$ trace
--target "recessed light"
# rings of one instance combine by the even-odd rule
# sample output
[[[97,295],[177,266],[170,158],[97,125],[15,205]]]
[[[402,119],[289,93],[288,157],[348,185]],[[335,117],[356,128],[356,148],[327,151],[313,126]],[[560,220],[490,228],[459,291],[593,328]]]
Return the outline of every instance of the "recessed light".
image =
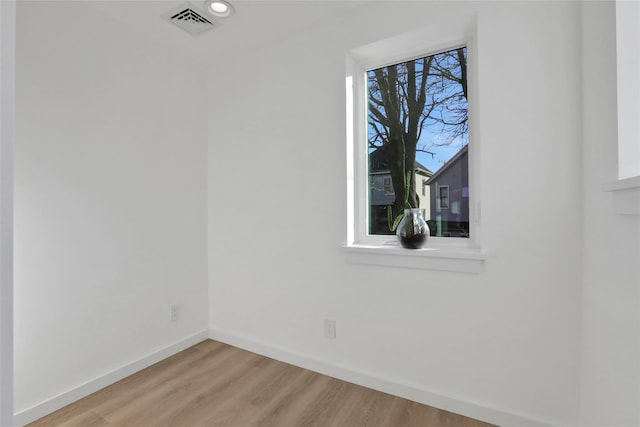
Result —
[[[230,16],[234,10],[230,3],[226,1],[222,0],[206,0],[204,4],[205,9],[213,16],[221,18]]]

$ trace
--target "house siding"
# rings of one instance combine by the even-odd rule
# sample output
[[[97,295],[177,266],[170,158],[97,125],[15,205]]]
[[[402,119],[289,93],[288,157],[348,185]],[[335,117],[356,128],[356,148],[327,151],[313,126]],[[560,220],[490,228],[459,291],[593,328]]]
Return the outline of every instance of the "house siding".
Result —
[[[463,237],[466,229],[468,237],[469,223],[469,184],[468,161],[468,153],[466,149],[462,154],[443,166],[443,169],[435,174],[429,182],[430,192],[430,226],[432,235],[442,236]],[[441,202],[441,187],[448,187],[448,206]]]

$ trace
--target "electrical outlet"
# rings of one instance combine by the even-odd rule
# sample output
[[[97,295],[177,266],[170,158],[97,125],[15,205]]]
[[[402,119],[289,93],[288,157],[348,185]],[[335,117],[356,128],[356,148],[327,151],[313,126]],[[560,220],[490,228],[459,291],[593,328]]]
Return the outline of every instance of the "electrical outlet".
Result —
[[[330,339],[335,339],[336,337],[336,320],[326,319],[324,321],[324,334],[325,338]]]
[[[170,308],[170,321],[172,322],[176,322],[179,318],[180,311],[179,308],[180,308],[178,304],[172,304]]]

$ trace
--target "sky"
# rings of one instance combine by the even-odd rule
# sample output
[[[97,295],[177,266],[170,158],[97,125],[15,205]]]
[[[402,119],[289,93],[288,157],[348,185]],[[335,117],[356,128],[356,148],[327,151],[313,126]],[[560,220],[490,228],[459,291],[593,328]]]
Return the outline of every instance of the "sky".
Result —
[[[432,172],[436,172],[444,163],[450,159],[465,145],[462,140],[457,139],[449,145],[443,146],[433,146],[432,142],[435,137],[437,141],[437,136],[429,132],[425,129],[426,136],[425,134],[418,143],[418,148],[426,147],[428,151],[435,153],[433,155],[419,151],[416,154],[416,160]]]

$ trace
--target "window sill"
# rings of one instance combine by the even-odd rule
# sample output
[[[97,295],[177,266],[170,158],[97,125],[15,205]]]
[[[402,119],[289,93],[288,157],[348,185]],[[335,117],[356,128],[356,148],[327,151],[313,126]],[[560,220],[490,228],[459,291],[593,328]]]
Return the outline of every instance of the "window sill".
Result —
[[[640,176],[619,180],[605,185],[604,191],[611,192],[613,193],[613,204],[614,210],[617,214],[626,215],[640,215]]]
[[[484,269],[484,262],[487,257],[477,249],[457,248],[426,248],[414,250],[399,247],[364,245],[349,245],[344,248],[348,262],[361,264],[396,267],[455,272],[472,273],[481,273]]]

